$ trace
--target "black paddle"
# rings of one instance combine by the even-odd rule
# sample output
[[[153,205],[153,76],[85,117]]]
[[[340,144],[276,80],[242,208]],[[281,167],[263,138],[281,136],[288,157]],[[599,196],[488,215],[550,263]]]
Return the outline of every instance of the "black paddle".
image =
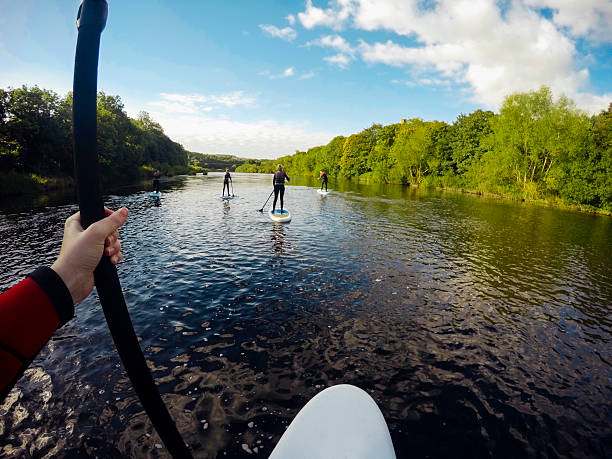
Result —
[[[259,212],[263,212],[263,209],[267,203],[274,192],[274,189],[268,197],[261,209],[258,210]]]
[[[85,229],[91,224],[105,217],[104,205],[99,187],[98,159],[96,142],[97,124],[97,77],[100,36],[106,24],[108,8],[106,0],[82,0],[77,17],[78,36],[76,49],[73,92],[73,119],[75,158],[75,171],[82,225]],[[172,420],[155,384],[142,352],[128,312],[116,269],[107,256],[103,256],[94,273],[95,283],[105,317],[116,347],[127,373],[142,404],[160,437],[174,458],[192,458],[191,454]]]

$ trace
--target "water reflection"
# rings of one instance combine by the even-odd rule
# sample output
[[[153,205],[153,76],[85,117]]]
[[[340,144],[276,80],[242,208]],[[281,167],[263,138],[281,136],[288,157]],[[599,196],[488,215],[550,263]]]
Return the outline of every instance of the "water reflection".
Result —
[[[285,229],[283,224],[276,224],[271,226],[271,239],[274,256],[278,258],[282,257],[284,254],[283,248],[285,236]]]
[[[247,450],[266,457],[299,408],[323,387],[348,382],[366,389],[378,402],[388,422],[398,457],[577,457],[605,457],[610,438],[609,402],[612,398],[612,363],[610,308],[612,301],[612,219],[499,201],[391,186],[333,183],[334,193],[323,199],[316,191],[320,183],[296,178],[288,188],[293,219],[288,225],[276,224],[257,211],[269,192],[269,176],[233,175],[242,197],[219,205],[220,174],[186,179],[175,188],[165,187],[161,207],[157,207],[146,191],[108,196],[109,207],[129,206],[132,215],[122,233],[126,257],[119,270],[130,312],[146,356],[174,418],[198,457],[249,457]],[[77,317],[58,332],[0,410],[0,456],[32,456],[166,457],[119,363],[94,294],[77,308]],[[58,253],[63,220],[77,208],[71,205],[0,215],[0,252],[5,268],[0,273],[0,289],[6,289],[36,265],[50,263]]]

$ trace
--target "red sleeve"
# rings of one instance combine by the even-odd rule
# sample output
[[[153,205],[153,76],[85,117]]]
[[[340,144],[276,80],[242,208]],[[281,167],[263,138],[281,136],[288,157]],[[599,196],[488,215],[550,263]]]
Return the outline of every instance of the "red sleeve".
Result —
[[[60,324],[60,319],[53,304],[43,289],[32,278],[27,278],[0,296],[0,400],[9,386],[35,356],[42,347],[49,339]]]

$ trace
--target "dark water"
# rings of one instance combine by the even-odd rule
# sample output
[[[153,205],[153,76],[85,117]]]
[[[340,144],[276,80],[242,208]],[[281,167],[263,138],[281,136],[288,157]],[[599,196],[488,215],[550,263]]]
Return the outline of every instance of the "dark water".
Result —
[[[368,391],[379,405],[389,425],[398,457],[609,457],[612,440],[612,222],[611,218],[452,194],[417,192],[403,188],[345,184],[325,198],[304,184],[287,188],[286,202],[295,217],[289,225],[274,224],[258,211],[270,191],[270,176],[235,176],[235,201],[220,202],[221,176],[186,178],[167,187],[159,204],[144,191],[106,197],[109,207],[127,206],[132,214],[122,233],[125,257],[119,269],[130,312],[147,359],[174,418],[197,457],[267,456],[299,409],[322,388],[339,383],[351,383]],[[77,317],[54,336],[0,409],[0,456],[71,457],[167,457],[131,389],[116,354],[94,293],[77,308]],[[72,204],[0,214],[0,291],[4,291],[35,266],[52,262],[58,252],[63,220],[76,209]]]

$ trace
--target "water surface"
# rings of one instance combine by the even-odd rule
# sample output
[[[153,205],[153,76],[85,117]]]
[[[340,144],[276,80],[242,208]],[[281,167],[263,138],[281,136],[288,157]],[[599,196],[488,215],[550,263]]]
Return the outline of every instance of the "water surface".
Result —
[[[118,269],[132,319],[146,357],[177,425],[197,457],[266,457],[300,408],[323,387],[347,382],[367,390],[378,403],[388,423],[398,457],[607,457],[612,440],[612,318],[612,218],[460,195],[410,190],[399,186],[373,186],[330,182],[331,196],[317,195],[314,181],[302,180],[287,188],[286,203],[294,215],[290,225],[274,224],[258,211],[271,191],[271,176],[234,174],[235,200],[221,202],[222,175],[212,174],[167,183],[160,201],[151,200],[147,191],[128,190],[105,198],[109,207],[127,206],[132,213],[122,232],[125,258]],[[128,382],[112,343],[95,292],[76,309],[76,318],[56,333],[0,409],[0,456],[71,457],[167,457]],[[0,291],[6,290],[36,266],[51,263],[57,255],[64,219],[76,210],[75,204],[50,204],[23,212],[13,205],[0,215]]]

